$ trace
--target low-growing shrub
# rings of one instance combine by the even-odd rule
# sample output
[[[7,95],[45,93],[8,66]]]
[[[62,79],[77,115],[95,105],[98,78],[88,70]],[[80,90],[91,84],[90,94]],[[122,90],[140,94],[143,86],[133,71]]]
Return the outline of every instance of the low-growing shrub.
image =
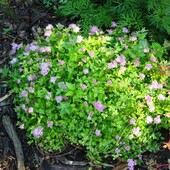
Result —
[[[48,25],[45,30],[44,37],[40,37],[35,41],[22,47],[22,44],[12,44],[12,51],[13,57],[10,62],[12,69],[9,75],[9,84],[15,96],[15,109],[20,120],[18,124],[21,129],[26,129],[30,142],[35,141],[39,146],[49,150],[61,150],[68,143],[80,145],[87,149],[87,155],[92,162],[100,162],[103,157],[111,156],[115,159],[120,157],[124,160],[128,160],[129,166],[136,163],[133,159],[141,158],[141,154],[146,151],[156,151],[159,147],[158,141],[162,139],[160,132],[161,128],[169,129],[170,125],[170,89],[168,79],[167,62],[161,58],[167,51],[157,43],[149,44],[144,36],[148,33],[144,30],[137,32],[129,33],[128,28],[116,29],[117,24],[112,21],[112,28],[105,33],[100,30],[95,26],[91,27],[90,35],[84,38],[81,34],[81,30],[76,24],[70,24],[68,28],[58,24],[55,29],[52,25]]]

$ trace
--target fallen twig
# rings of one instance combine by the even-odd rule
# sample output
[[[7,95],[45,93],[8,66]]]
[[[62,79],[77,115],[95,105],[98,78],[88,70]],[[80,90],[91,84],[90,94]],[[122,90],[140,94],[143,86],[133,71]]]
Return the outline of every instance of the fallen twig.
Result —
[[[6,99],[10,96],[12,95],[10,94],[6,94],[6,95],[0,98],[0,102],[4,101]]]
[[[17,134],[11,121],[10,117],[6,115],[3,115],[2,118],[3,125],[5,128],[7,132],[7,133],[12,141],[13,142],[16,155],[17,159],[17,169],[20,170],[25,170],[24,159],[24,157],[22,147],[19,139],[18,138]]]

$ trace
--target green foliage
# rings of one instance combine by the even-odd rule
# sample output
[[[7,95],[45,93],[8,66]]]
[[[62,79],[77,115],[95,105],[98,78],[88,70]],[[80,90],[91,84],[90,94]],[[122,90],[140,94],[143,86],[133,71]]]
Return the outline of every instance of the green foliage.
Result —
[[[85,37],[82,36],[77,25],[71,24],[68,29],[59,24],[55,29],[50,25],[46,26],[45,34],[46,38],[41,37],[33,43],[24,46],[13,44],[13,50],[19,50],[16,56],[11,59],[12,69],[9,74],[9,83],[11,90],[15,95],[15,108],[19,118],[22,119],[17,123],[21,128],[25,128],[28,136],[31,142],[35,141],[38,145],[48,150],[60,150],[69,142],[78,145],[84,146],[87,150],[87,154],[92,162],[101,162],[101,156],[111,156],[115,159],[121,157],[125,160],[132,158],[137,159],[138,155],[146,151],[154,151],[158,150],[159,146],[157,142],[161,139],[160,128],[170,129],[169,113],[170,107],[170,88],[168,80],[168,73],[166,69],[168,62],[163,60],[163,56],[166,51],[161,45],[155,42],[150,44],[146,39],[147,34],[145,30],[129,33],[126,28],[120,29],[121,28],[114,29],[113,33],[105,34],[96,28],[92,35]]]
[[[126,26],[130,27],[135,30],[141,30],[143,27],[149,30],[149,34],[155,39],[163,43],[162,39],[164,38],[164,33],[170,35],[170,24],[169,20],[170,16],[170,5],[169,0],[160,1],[158,0],[142,0],[138,1],[134,0],[107,0],[103,1],[87,0],[68,0],[64,3],[62,3],[58,6],[54,6],[55,11],[57,15],[65,17],[69,17],[72,19],[76,19],[83,28],[87,35],[89,27],[95,25],[101,28],[108,28],[111,20],[118,21],[120,26]],[[44,2],[52,2],[52,0],[44,0]],[[158,34],[159,31],[159,36]]]

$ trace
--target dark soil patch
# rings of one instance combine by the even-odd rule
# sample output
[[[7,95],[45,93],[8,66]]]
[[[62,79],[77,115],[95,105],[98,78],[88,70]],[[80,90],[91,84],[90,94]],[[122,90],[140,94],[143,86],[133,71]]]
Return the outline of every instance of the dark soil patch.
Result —
[[[70,23],[69,19],[62,20],[53,14],[52,9],[48,9],[43,8],[41,3],[24,4],[25,0],[18,4],[17,5],[15,1],[11,1],[11,3],[0,7],[0,63],[1,69],[8,63],[9,59],[8,55],[11,47],[10,44],[14,41],[18,43],[25,42],[30,42],[36,38],[39,28],[44,28],[48,23],[54,24],[58,23],[65,24]],[[17,133],[22,145],[23,150],[24,154],[24,159],[26,170],[68,170],[86,170],[90,165],[86,156],[85,149],[75,146],[69,145],[60,153],[56,152],[52,153],[46,153],[35,145],[28,145],[26,136],[24,131],[16,128]],[[0,118],[0,170],[17,170],[17,162],[13,144],[5,130],[2,123]],[[147,153],[143,155],[144,165],[136,167],[136,169],[141,170],[151,170],[168,169],[168,159],[170,159],[170,150],[162,148],[162,151],[155,153]],[[17,118],[16,114],[13,110],[12,97],[0,102],[0,115],[1,117],[5,114],[9,115],[14,125],[17,123]],[[107,170],[122,170],[127,168],[127,164],[125,162],[121,162],[121,160],[114,161],[110,158],[103,161],[108,164],[113,166],[103,167],[93,166],[93,169],[100,170],[104,169]],[[9,89],[5,84],[5,79],[1,78],[0,81],[0,98],[8,93]],[[165,138],[164,142],[168,142],[170,138],[169,131],[163,130],[162,133]],[[161,147],[163,144],[161,142]]]

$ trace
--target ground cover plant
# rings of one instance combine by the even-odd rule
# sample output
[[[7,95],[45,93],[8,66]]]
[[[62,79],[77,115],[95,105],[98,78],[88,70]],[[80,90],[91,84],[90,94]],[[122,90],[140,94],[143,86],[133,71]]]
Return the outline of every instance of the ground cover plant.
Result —
[[[87,151],[87,155],[92,162],[98,163],[102,161],[102,157],[112,156],[114,160],[119,157],[128,161],[129,169],[133,169],[133,167],[137,162],[141,162],[142,154],[146,151],[155,151],[159,149],[158,141],[162,139],[160,131],[161,128],[170,129],[170,104],[170,88],[168,78],[167,61],[163,60],[166,50],[156,42],[150,43],[145,39],[147,32],[144,30],[130,33],[127,28],[117,29],[117,23],[111,22],[111,28],[105,33],[96,26],[92,26],[87,37],[82,36],[81,28],[74,24],[70,24],[67,28],[60,24],[55,27],[48,25],[45,30],[44,37],[40,37],[35,41],[30,44],[25,45],[12,43],[11,58],[11,70],[8,75],[10,77],[8,83],[11,88],[11,92],[15,94],[15,109],[20,120],[18,123],[19,128],[26,130],[31,143],[35,142],[41,147],[48,150],[61,150],[68,143],[84,146]]]

